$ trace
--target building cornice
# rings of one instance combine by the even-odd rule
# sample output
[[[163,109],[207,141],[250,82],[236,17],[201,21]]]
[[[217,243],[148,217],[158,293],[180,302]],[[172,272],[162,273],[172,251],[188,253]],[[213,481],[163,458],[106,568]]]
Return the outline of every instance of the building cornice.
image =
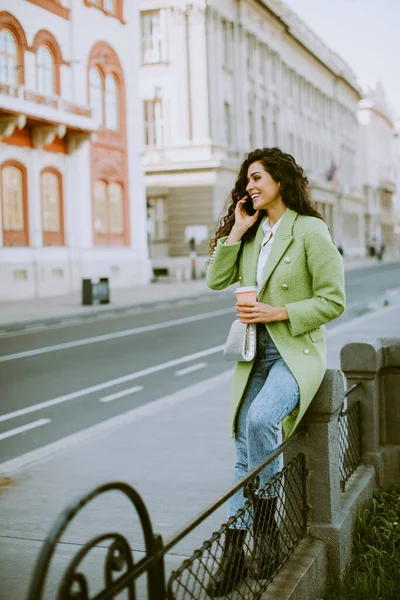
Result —
[[[360,100],[358,106],[358,110],[361,111],[367,110],[372,112],[376,115],[384,120],[388,124],[390,128],[395,129],[395,124],[392,119],[390,114],[381,106],[372,99],[368,98],[364,98]]]
[[[348,64],[338,55],[329,48],[282,0],[255,0],[262,6],[283,25],[287,33],[309,53],[323,66],[331,72],[337,79],[341,80],[351,88],[359,98],[362,98],[362,90],[358,83],[355,75]]]

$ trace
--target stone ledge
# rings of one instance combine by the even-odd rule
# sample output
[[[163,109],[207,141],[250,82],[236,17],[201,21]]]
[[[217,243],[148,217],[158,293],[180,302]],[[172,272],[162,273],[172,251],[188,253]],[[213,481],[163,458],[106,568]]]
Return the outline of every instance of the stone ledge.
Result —
[[[313,600],[321,598],[328,581],[328,562],[326,545],[322,542],[314,539],[309,535],[301,541],[299,545],[290,557],[282,570],[276,577],[262,596],[261,600],[300,600]]]
[[[314,523],[310,524],[309,532],[312,536],[326,544],[329,563],[329,574],[337,581],[342,580],[345,570],[351,559],[352,546],[353,538],[358,512],[368,500],[372,498],[373,493],[375,486],[375,471],[373,467],[361,465],[348,481],[346,485],[346,492],[342,494],[341,501],[341,509],[338,516],[332,524],[325,524]]]

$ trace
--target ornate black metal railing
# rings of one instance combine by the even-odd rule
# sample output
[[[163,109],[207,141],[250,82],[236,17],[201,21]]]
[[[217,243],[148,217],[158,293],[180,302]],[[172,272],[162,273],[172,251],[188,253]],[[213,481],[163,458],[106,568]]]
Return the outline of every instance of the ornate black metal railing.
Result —
[[[203,599],[232,592],[231,597],[249,600],[259,597],[282,567],[307,531],[307,473],[304,453],[297,453],[276,476],[260,489],[259,473],[283,454],[305,431],[304,426],[288,440],[282,443],[267,459],[218,498],[197,517],[163,544],[162,537],[154,533],[146,506],[137,492],[125,483],[116,482],[100,486],[65,509],[53,526],[40,551],[32,578],[27,600],[42,600],[47,577],[56,548],[67,528],[83,508],[96,498],[111,491],[119,491],[129,499],[140,518],[145,544],[145,556],[135,564],[134,554],[126,538],[119,533],[106,533],[93,538],[78,551],[64,572],[55,597],[59,600],[110,600],[122,593],[131,600],[137,600],[136,581],[146,574],[147,580],[147,599],[152,600],[170,600]],[[246,501],[244,506],[175,570],[165,579],[165,555],[211,515],[239,490],[243,490]],[[106,546],[103,583],[95,582],[100,591],[91,592],[87,570],[89,554],[100,546]],[[222,568],[221,555],[225,543],[232,543],[234,569],[225,573],[225,588],[216,589],[215,571]],[[232,530],[240,527],[243,533],[232,534]]]
[[[247,498],[245,505],[217,531],[176,570],[171,574],[168,584],[168,600],[205,600],[219,588],[216,576],[225,545],[229,542],[231,530],[243,530],[243,537],[235,536],[234,541],[235,546],[232,553],[237,568],[226,576],[226,588],[228,592],[217,594],[226,596],[234,585],[234,599],[246,600],[259,598],[285,563],[307,531],[306,477],[305,458],[302,452],[295,457],[281,470],[277,476],[256,492],[257,485],[247,487],[245,491]]]
[[[362,455],[361,444],[361,410],[360,401],[352,402],[349,407],[345,408],[345,404],[343,404],[338,420],[339,432],[340,477],[341,489],[344,493],[347,482],[360,464]],[[359,387],[362,383],[356,383],[347,390],[345,395],[345,399]]]

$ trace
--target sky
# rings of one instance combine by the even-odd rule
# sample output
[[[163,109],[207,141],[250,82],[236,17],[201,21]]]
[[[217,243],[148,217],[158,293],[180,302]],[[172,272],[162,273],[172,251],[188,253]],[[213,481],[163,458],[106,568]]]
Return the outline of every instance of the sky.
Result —
[[[400,0],[284,0],[289,7],[333,50],[345,60],[355,73],[359,83],[364,90],[369,86],[375,87],[376,81],[381,81],[385,90],[388,102],[392,109],[395,117],[400,118]]]

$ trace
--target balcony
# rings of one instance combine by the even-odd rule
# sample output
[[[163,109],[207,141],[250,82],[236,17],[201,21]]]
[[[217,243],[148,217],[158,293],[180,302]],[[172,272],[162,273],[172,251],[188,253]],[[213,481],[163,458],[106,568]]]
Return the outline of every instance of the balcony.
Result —
[[[16,86],[8,84],[0,83],[0,113],[6,115],[38,121],[42,124],[56,125],[61,126],[73,132],[90,134],[96,131],[99,125],[93,117],[90,107],[77,105],[60,97],[52,96],[43,96],[27,89],[23,86]]]

